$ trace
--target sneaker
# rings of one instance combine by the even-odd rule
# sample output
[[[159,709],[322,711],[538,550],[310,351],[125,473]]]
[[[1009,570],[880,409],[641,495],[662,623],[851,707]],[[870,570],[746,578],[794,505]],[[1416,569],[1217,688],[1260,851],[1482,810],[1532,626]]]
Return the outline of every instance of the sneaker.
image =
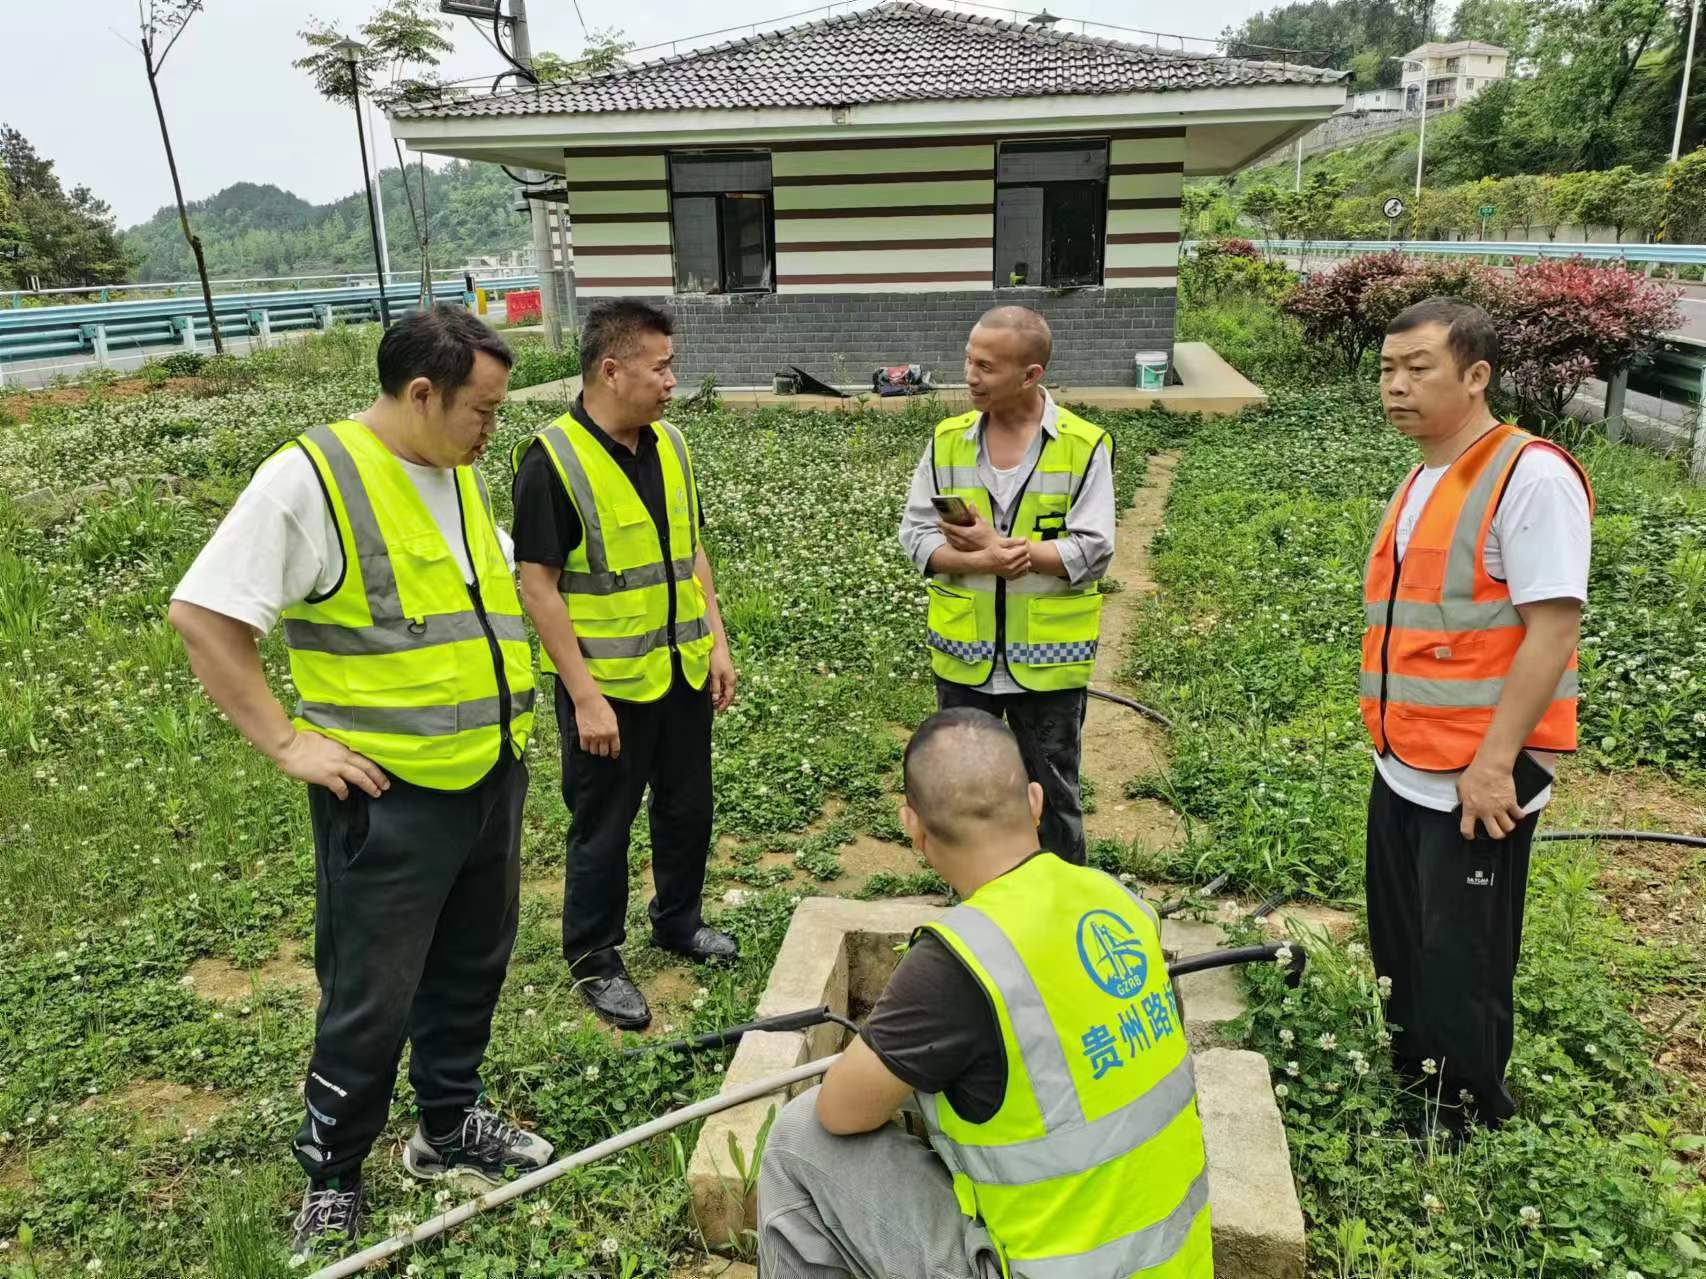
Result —
[[[314,1181],[310,1183],[301,1208],[293,1224],[291,1257],[298,1263],[305,1262],[325,1244],[346,1244],[357,1240],[361,1225],[361,1181],[359,1176],[348,1176],[324,1182]]]
[[[408,1171],[421,1179],[434,1180],[466,1172],[493,1184],[502,1184],[509,1173],[525,1174],[543,1167],[550,1161],[553,1149],[549,1142],[504,1121],[490,1111],[476,1107],[469,1109],[459,1130],[443,1142],[430,1139],[420,1123],[404,1149],[403,1162]]]

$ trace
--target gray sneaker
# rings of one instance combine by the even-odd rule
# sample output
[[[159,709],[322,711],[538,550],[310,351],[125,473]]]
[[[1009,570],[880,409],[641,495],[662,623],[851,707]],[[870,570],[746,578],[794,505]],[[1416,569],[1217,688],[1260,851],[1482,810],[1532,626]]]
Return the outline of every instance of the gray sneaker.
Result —
[[[467,1173],[493,1184],[502,1184],[510,1173],[522,1175],[546,1166],[554,1150],[545,1140],[500,1119],[493,1111],[470,1107],[458,1132],[446,1141],[432,1141],[420,1123],[404,1148],[403,1163],[410,1173],[427,1181]]]
[[[326,1182],[311,1182],[293,1226],[291,1257],[298,1263],[306,1261],[325,1246],[352,1243],[359,1237],[361,1223],[361,1181],[359,1176],[349,1176]]]

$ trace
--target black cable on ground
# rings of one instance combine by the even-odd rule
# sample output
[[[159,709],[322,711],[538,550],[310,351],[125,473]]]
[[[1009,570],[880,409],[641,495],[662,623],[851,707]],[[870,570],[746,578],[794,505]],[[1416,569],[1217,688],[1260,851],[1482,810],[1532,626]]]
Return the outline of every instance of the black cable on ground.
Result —
[[[1169,730],[1174,729],[1173,721],[1162,713],[1129,698],[1094,687],[1090,687],[1086,690],[1090,695],[1134,710]]]
[[[1156,907],[1156,915],[1161,918],[1166,918],[1178,913],[1195,897],[1208,897],[1219,891],[1229,880],[1229,873],[1223,873],[1199,888],[1191,889],[1183,896]]]
[[[1289,891],[1282,890],[1269,897],[1250,914],[1249,919],[1255,921],[1262,919],[1284,904],[1289,899],[1290,895]]]
[[[1612,831],[1541,831],[1534,836],[1534,841],[1597,840],[1609,842],[1654,842],[1706,848],[1706,836],[1648,831]]]
[[[1168,965],[1169,976],[1173,978],[1218,968],[1275,961],[1283,950],[1289,955],[1286,982],[1293,989],[1299,984],[1308,958],[1303,947],[1285,942],[1272,942],[1263,944],[1209,952],[1178,959]]]
[[[624,1051],[620,1056],[627,1058],[658,1052],[678,1051],[695,1052],[718,1049],[734,1045],[748,1032],[804,1030],[831,1020],[850,1027],[852,1023],[834,1013],[825,1006],[755,1020],[696,1037],[644,1045]]]

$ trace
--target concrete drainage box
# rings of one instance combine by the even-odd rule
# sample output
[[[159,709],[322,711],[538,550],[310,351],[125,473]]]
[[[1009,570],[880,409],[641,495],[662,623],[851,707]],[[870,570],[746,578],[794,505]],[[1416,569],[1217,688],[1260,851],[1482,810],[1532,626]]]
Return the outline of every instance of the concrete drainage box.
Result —
[[[1220,1279],[1301,1279],[1304,1268],[1304,1225],[1290,1170],[1288,1149],[1265,1061],[1259,1054],[1215,1046],[1217,1026],[1243,1011],[1235,976],[1229,969],[1184,977],[1179,983],[1189,1040],[1193,1047],[1208,1163],[1216,1272]],[[862,902],[824,897],[807,899],[797,908],[755,1016],[764,1017],[826,1005],[843,1016],[864,1017],[900,959],[895,950],[918,926],[943,912],[940,903],[920,898]],[[751,1195],[744,1202],[729,1152],[730,1136],[749,1157],[768,1111],[786,1102],[781,1094],[712,1116],[704,1125],[688,1167],[693,1209],[702,1236],[716,1245],[756,1228],[756,1202]],[[847,1032],[828,1023],[805,1032],[753,1033],[744,1037],[725,1076],[724,1092],[840,1050]],[[1184,955],[1220,947],[1217,927],[1168,920],[1163,942]]]

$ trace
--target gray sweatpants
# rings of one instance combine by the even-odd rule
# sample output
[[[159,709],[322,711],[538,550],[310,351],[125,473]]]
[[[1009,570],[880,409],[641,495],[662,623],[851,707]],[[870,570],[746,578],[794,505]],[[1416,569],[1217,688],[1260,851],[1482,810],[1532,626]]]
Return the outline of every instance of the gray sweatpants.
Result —
[[[761,1279],[829,1279],[841,1276],[876,1279],[902,1275],[922,1279],[988,1279],[1001,1273],[984,1227],[960,1213],[947,1169],[929,1146],[891,1122],[871,1133],[843,1137],[830,1134],[818,1122],[815,1111],[817,1087],[792,1100],[776,1118],[763,1154],[758,1185],[758,1267]]]

